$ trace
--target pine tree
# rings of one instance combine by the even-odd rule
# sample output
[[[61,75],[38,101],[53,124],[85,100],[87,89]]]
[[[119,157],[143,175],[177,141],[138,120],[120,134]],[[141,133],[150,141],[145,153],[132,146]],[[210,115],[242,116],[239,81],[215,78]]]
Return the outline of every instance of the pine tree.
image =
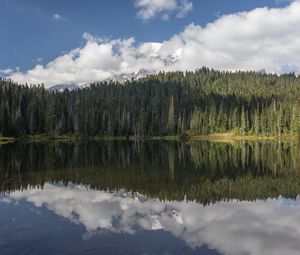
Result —
[[[175,124],[175,119],[174,102],[174,97],[172,96],[169,100],[168,114],[167,127],[167,133],[170,134],[174,134]]]

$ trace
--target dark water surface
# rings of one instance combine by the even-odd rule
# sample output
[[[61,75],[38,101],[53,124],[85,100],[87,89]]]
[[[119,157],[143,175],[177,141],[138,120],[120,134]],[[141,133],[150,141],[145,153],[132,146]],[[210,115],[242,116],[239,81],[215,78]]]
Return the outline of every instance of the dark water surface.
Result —
[[[0,254],[174,254],[300,254],[300,161],[300,147],[299,143],[263,142],[216,143],[210,142],[196,142],[192,143],[152,141],[143,143],[82,141],[78,142],[13,143],[0,145]]]

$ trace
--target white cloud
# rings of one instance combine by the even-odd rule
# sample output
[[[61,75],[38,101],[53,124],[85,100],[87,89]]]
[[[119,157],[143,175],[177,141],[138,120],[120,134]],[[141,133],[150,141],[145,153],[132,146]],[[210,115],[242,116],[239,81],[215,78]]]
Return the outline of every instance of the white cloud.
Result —
[[[45,65],[39,65],[26,72],[15,72],[10,77],[19,83],[45,83],[47,87],[54,84],[69,83],[80,83],[98,81],[105,79],[115,74],[135,72],[144,68],[156,71],[163,70],[169,71],[178,70],[192,70],[205,66],[221,70],[264,70],[268,72],[281,73],[287,71],[294,71],[300,74],[300,31],[299,27],[300,21],[300,1],[298,0],[283,8],[260,8],[247,12],[236,13],[222,16],[205,27],[195,24],[188,25],[183,32],[174,35],[168,40],[161,42],[146,42],[137,44],[133,38],[112,40],[99,39],[87,33],[83,34],[86,42],[83,47],[74,49],[62,55]]]
[[[132,195],[125,192],[109,192],[90,190],[81,186],[66,187],[49,184],[45,184],[44,189],[32,188],[27,190],[12,192],[6,201],[25,199],[38,207],[43,205],[58,215],[64,217],[72,222],[84,225],[89,234],[99,230],[108,230],[115,233],[135,233],[136,226],[142,229],[149,230],[162,229],[185,241],[187,245],[193,248],[205,245],[222,253],[235,255],[242,254],[272,254],[276,255],[287,254],[291,255],[299,254],[300,246],[300,224],[300,200],[291,200],[280,198],[276,199],[258,200],[254,202],[240,201],[221,202],[208,206],[204,206],[195,202],[186,202],[160,201],[156,199],[149,199],[139,194]]]
[[[65,20],[65,17],[64,17],[59,14],[54,14],[53,17],[53,19],[57,21],[61,20]]]
[[[187,14],[193,10],[193,6],[192,2],[191,2],[187,0],[181,0],[181,4],[178,7],[178,11],[176,17],[181,18],[185,17]]]
[[[182,18],[188,14],[193,8],[192,2],[188,0],[135,0],[135,7],[139,9],[137,13],[137,17],[143,20],[148,20],[153,18],[157,16],[160,16],[162,20],[168,20],[170,14],[175,13],[177,18]]]

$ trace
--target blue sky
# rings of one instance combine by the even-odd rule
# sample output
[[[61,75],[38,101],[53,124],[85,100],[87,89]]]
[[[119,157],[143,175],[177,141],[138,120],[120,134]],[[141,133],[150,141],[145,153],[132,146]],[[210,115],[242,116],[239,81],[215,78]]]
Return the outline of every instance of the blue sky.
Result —
[[[105,38],[109,40],[135,38],[134,46],[146,42],[156,42],[161,43],[181,33],[192,24],[205,28],[208,23],[215,23],[222,15],[235,14],[242,11],[250,12],[258,8],[264,7],[280,9],[289,6],[292,1],[284,0],[211,0],[207,1],[201,0],[156,0],[151,2],[177,2],[176,8],[159,11],[149,18],[141,17],[141,10],[149,7],[142,3],[152,1],[147,0],[33,0],[0,0],[0,29],[1,33],[0,62],[0,70],[12,69],[24,72],[33,68],[37,65],[44,65],[71,50],[85,45],[87,40],[83,38],[83,34],[87,33],[95,38]],[[179,15],[179,9],[183,2],[191,4],[191,8],[182,15]],[[295,63],[284,63],[288,68]]]

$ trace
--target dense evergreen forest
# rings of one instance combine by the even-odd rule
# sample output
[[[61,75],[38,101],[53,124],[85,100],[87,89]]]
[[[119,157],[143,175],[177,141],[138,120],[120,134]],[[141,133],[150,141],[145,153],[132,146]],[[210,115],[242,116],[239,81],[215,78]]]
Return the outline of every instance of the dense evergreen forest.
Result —
[[[149,136],[193,134],[205,134],[225,132],[232,132],[243,135],[255,135],[278,136],[287,135],[300,136],[300,78],[293,73],[281,75],[252,72],[225,72],[212,70],[204,67],[194,72],[181,72],[161,73],[143,78],[122,83],[114,82],[96,83],[87,88],[61,92],[47,90],[41,85],[19,85],[10,80],[0,79],[0,136],[22,136],[42,134],[53,135],[120,136],[134,136],[138,137]]]
[[[271,198],[276,198],[280,195],[291,198],[295,198],[299,195],[300,183],[300,146],[298,142],[259,141],[246,143],[238,142],[233,144],[209,142],[193,142],[189,143],[173,141],[149,141],[138,143],[131,141],[84,141],[73,142],[35,142],[31,143],[23,142],[18,142],[0,145],[0,192],[9,192],[30,187],[42,187],[46,182],[54,183],[75,184],[86,185],[88,188],[113,191],[124,189],[129,192],[137,192],[150,197],[169,200],[195,200],[201,203],[206,204],[229,199],[250,200]]]

